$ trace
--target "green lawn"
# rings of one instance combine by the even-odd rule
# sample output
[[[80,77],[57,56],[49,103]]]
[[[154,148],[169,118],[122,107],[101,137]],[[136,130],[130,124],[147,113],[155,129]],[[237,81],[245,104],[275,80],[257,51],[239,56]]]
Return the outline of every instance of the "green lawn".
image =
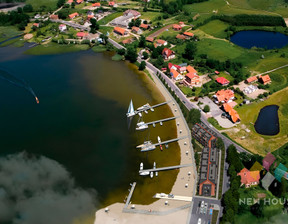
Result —
[[[226,23],[219,20],[213,20],[203,26],[199,27],[199,29],[210,35],[214,36],[215,37],[222,38],[226,38],[227,35],[225,31],[228,27],[230,25]]]
[[[12,37],[19,35],[24,32],[18,30],[16,27],[12,26],[0,26],[0,42],[3,41],[4,41]]]
[[[83,44],[84,45],[76,44],[66,45],[62,45],[55,43],[48,43],[50,44],[43,45],[39,45],[35,47],[31,48],[24,52],[27,54],[36,55],[43,55],[60,54],[74,52],[85,50],[89,49],[89,45]]]
[[[151,21],[153,22],[154,21],[159,21],[158,18],[158,17],[163,15],[163,13],[159,12],[141,12],[141,17],[139,18],[144,20]]]
[[[117,13],[110,14],[102,19],[98,21],[100,22],[98,22],[99,24],[100,25],[105,25],[114,19],[118,17],[123,15],[123,12],[115,12]]]
[[[31,4],[33,7],[34,11],[35,11],[39,10],[41,6],[45,6],[45,11],[48,11],[57,9],[57,4],[58,0],[26,0],[26,4]]]
[[[287,127],[288,119],[288,97],[287,99],[288,91],[288,87],[270,96],[265,101],[256,103],[256,102],[249,105],[243,105],[242,107],[236,106],[235,108],[239,114],[241,119],[241,124],[244,124],[251,131],[248,133],[243,129],[239,126],[236,127],[240,130],[236,132],[228,132],[229,137],[233,139],[237,142],[250,150],[251,152],[260,154],[265,155],[267,151],[273,151],[285,144],[287,142],[288,126]],[[278,115],[279,115],[280,130],[279,134],[273,136],[269,136],[259,135],[255,130],[253,125],[255,122],[261,109],[268,105],[279,105]],[[240,138],[245,135],[245,140]]]
[[[226,129],[221,126],[220,125],[217,120],[213,117],[209,117],[211,118],[208,118],[208,122],[213,125],[216,129],[221,130],[223,130]]]

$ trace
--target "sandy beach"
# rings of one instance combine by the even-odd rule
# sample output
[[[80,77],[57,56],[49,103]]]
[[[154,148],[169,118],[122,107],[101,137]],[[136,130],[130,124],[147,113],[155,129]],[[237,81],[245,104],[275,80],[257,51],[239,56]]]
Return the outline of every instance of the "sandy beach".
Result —
[[[97,211],[95,215],[95,220],[94,224],[102,224],[115,223],[119,224],[134,223],[145,224],[149,223],[158,224],[175,224],[173,223],[182,224],[187,222],[189,215],[191,202],[178,200],[164,199],[160,199],[149,205],[143,205],[137,204],[137,201],[133,201],[133,197],[132,195],[131,204],[123,211],[125,204],[123,203],[116,203],[108,206],[109,210],[107,213],[104,208]],[[190,132],[184,118],[181,114],[179,106],[166,89],[153,73],[150,71],[154,81],[155,88],[159,89],[166,101],[171,101],[169,105],[174,116],[180,116],[176,119],[177,129],[177,136],[180,137],[187,136],[187,138],[178,141],[181,152],[181,160],[180,164],[194,164],[194,157],[191,142],[191,137]],[[158,193],[173,194],[176,196],[183,196],[192,197],[195,190],[195,179],[197,178],[194,171],[195,170],[194,165],[185,168],[181,168],[171,191],[172,192],[162,192],[161,189],[155,189],[155,194]],[[132,204],[136,207],[132,209]],[[146,179],[151,177],[142,177]],[[159,171],[162,172],[170,172],[168,171]],[[168,200],[168,204],[164,203]]]

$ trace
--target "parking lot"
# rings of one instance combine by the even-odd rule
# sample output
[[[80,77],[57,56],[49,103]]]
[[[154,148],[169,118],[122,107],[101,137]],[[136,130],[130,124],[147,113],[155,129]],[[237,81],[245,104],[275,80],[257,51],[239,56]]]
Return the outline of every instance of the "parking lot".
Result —
[[[220,201],[212,199],[203,198],[199,197],[194,197],[193,202],[194,200],[193,207],[193,208],[191,216],[190,224],[198,224],[199,217],[201,220],[201,224],[210,224],[212,220],[212,213],[214,209],[220,210]]]

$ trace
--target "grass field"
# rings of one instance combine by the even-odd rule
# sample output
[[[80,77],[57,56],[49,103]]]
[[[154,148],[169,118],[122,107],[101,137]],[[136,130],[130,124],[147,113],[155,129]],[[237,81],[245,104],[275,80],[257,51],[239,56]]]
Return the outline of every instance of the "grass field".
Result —
[[[73,45],[61,45],[54,43],[48,43],[50,44],[43,45],[39,45],[35,47],[31,48],[26,51],[25,50],[25,54],[38,55],[43,55],[60,54],[74,52],[85,50],[89,49],[89,45],[84,44],[82,45],[77,45],[79,44]]]
[[[110,14],[102,19],[98,21],[99,25],[105,25],[114,19],[118,17],[123,15],[123,13],[121,12],[115,12],[117,13]]]
[[[254,103],[249,105],[245,105],[241,107],[237,107],[236,109],[240,116],[241,120],[241,124],[236,127],[238,131],[236,132],[231,131],[227,133],[230,137],[240,144],[247,148],[252,152],[264,155],[269,151],[273,151],[277,149],[286,143],[287,139],[288,129],[287,122],[288,124],[288,97],[287,99],[288,92],[288,88],[286,88],[268,97],[268,99],[262,102]],[[253,125],[257,119],[258,114],[263,107],[268,105],[279,105],[278,116],[279,114],[280,131],[278,135],[272,136],[266,136],[258,134],[255,130]],[[244,129],[248,128],[252,132],[247,133]],[[240,128],[244,123],[245,128]],[[245,139],[241,139],[244,135]]]
[[[45,11],[48,11],[57,9],[57,4],[58,0],[26,0],[26,4],[31,4],[33,7],[34,11],[35,11],[39,10],[41,6],[45,6]]]
[[[219,20],[214,20],[208,23],[203,26],[199,27],[199,29],[210,35],[214,36],[215,37],[221,38],[225,38],[227,35],[225,31],[225,29],[227,29],[229,25],[229,24],[226,23]]]
[[[141,16],[140,19],[141,19],[154,22],[154,21],[158,21],[158,17],[163,15],[163,13],[157,12],[141,12]]]
[[[4,41],[15,36],[19,35],[24,32],[18,30],[16,27],[12,26],[0,26],[0,42]]]

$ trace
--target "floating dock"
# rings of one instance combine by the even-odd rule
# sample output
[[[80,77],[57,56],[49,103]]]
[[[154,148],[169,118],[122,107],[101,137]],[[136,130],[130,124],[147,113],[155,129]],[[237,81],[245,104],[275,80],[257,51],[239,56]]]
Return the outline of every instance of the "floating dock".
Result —
[[[155,147],[159,145],[163,145],[173,142],[187,138],[188,138],[188,136],[184,136],[186,137],[183,137],[172,139],[166,141],[162,141],[162,142],[149,145],[148,144],[146,148],[145,145],[143,148],[142,146],[141,152],[143,152],[155,150]]]
[[[133,194],[134,190],[136,186],[136,182],[133,182],[133,183],[128,196],[125,204],[124,208],[127,208],[129,204]]]
[[[180,168],[193,166],[193,164],[185,164],[181,165],[178,165],[174,166],[164,167],[157,168],[147,169],[139,170],[139,173],[146,172],[151,172],[164,171],[169,170],[176,169]]]
[[[159,120],[145,123],[147,125],[155,124],[158,123],[167,121],[172,120],[178,118],[179,118],[179,116],[177,117],[172,117]]]

